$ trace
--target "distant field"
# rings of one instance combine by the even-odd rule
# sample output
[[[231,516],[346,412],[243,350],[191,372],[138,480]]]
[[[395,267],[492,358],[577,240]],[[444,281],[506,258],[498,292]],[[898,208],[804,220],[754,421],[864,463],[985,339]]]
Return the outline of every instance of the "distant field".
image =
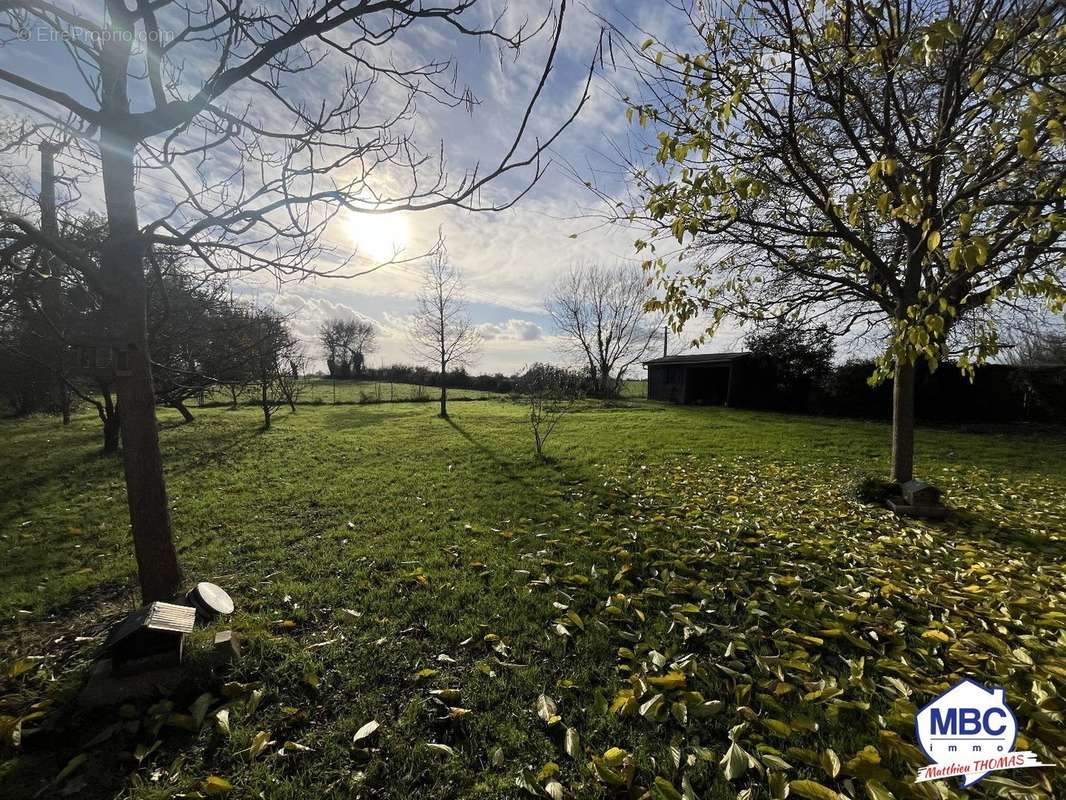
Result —
[[[204,408],[186,425],[173,410],[161,409],[161,434],[176,540],[189,580],[213,579],[232,592],[238,612],[192,637],[183,685],[166,699],[86,712],[75,701],[109,625],[137,602],[121,460],[99,455],[99,420],[82,412],[67,429],[48,417],[0,421],[0,774],[0,797],[150,800],[181,797],[413,800],[547,800],[545,785],[558,780],[568,800],[727,800],[780,798],[783,779],[797,800],[945,800],[964,796],[952,783],[914,785],[915,770],[926,761],[914,745],[914,711],[963,676],[1003,687],[1019,721],[1020,745],[1050,764],[1066,762],[1061,715],[1066,685],[1066,442],[1061,435],[997,434],[921,428],[917,444],[918,472],[943,488],[956,514],[946,522],[901,519],[855,498],[855,478],[888,469],[889,427],[885,424],[650,403],[587,404],[564,420],[548,444],[550,463],[536,463],[524,404],[499,399],[455,404],[448,422],[429,404],[311,405],[280,411],[266,433],[255,408]],[[1066,768],[992,775],[973,797],[1066,798]],[[211,633],[225,627],[244,636],[244,654],[229,668],[213,668],[207,655]],[[337,384],[355,401],[359,384]]]
[[[333,404],[370,403],[425,400],[431,401],[439,398],[439,386],[420,386],[415,384],[374,381],[344,380],[334,381],[328,378],[314,377],[309,379],[299,395],[300,404]],[[448,388],[449,398],[464,400],[499,396],[491,392],[457,388]],[[208,395],[205,401],[209,405],[230,403],[230,397],[223,389]],[[255,403],[253,393],[247,393],[238,399],[239,404]]]
[[[439,398],[439,387],[434,386],[376,381],[343,380],[333,381],[329,378],[312,377],[301,392],[299,402],[303,404],[339,404],[414,401],[432,401]],[[465,388],[448,388],[449,398],[462,400],[476,399],[481,400],[501,396],[497,393]],[[627,399],[642,399],[646,397],[647,384],[645,380],[624,380],[621,396]],[[230,399],[223,389],[210,393],[205,399],[206,405],[229,404]],[[239,404],[247,405],[255,401],[251,393],[247,393],[238,400]]]

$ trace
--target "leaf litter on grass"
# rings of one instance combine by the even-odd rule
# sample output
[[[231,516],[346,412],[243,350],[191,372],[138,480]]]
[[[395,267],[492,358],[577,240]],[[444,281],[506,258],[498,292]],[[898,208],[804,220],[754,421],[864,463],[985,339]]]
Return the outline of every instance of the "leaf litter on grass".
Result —
[[[500,796],[501,785],[548,797],[717,798],[751,797],[962,798],[956,783],[913,784],[914,771],[925,762],[912,737],[915,710],[963,675],[1003,687],[1021,724],[1019,748],[1033,749],[1048,763],[1063,764],[1064,591],[1062,487],[1039,475],[1014,480],[970,469],[941,475],[938,482],[961,513],[943,525],[901,519],[852,499],[846,471],[752,459],[721,461],[692,457],[656,464],[598,465],[596,477],[554,489],[571,507],[569,514],[498,519],[489,543],[510,552],[479,551],[474,563],[456,553],[425,569],[399,566],[378,579],[409,604],[423,595],[452,614],[460,611],[448,593],[462,571],[488,573],[505,606],[525,598],[524,610],[543,602],[541,618],[463,619],[460,648],[449,648],[415,615],[346,613],[339,595],[319,618],[301,608],[289,625],[282,624],[296,607],[263,604],[260,636],[271,642],[264,675],[243,666],[242,679],[211,688],[221,699],[192,695],[187,714],[168,707],[157,714],[175,743],[204,725],[218,737],[220,757],[187,777],[216,776],[243,791],[278,777],[333,770],[332,782],[367,769],[368,792],[413,792],[426,788],[419,774],[446,775],[427,796]],[[338,705],[324,706],[356,647],[385,647],[396,672],[376,676],[391,691],[335,730],[344,747],[330,743]],[[1065,796],[1062,769],[991,775],[981,786],[987,795],[1034,798]],[[300,712],[302,740],[285,727],[287,702],[297,705],[311,696],[314,706]],[[373,698],[360,674],[344,700]],[[381,721],[380,729],[353,742],[366,720]],[[528,724],[528,732],[506,734],[510,716]],[[153,727],[138,764],[158,745]],[[13,680],[35,680],[36,669]]]
[[[716,463],[688,457],[651,470],[639,468],[607,474],[603,487],[614,502],[580,530],[537,554],[546,571],[529,589],[566,594],[554,605],[582,618],[581,627],[560,616],[551,629],[567,645],[588,628],[606,629],[618,648],[611,710],[623,728],[644,741],[645,757],[634,761],[619,747],[592,758],[582,776],[636,797],[696,797],[701,789],[731,787],[742,796],[829,798],[866,796],[874,800],[963,797],[956,783],[913,783],[915,771],[928,762],[912,742],[916,710],[964,676],[1003,688],[1020,722],[1018,749],[1031,749],[1060,769],[1066,759],[1062,690],[1066,683],[1064,529],[1052,486],[1029,485],[1030,514],[1014,493],[1007,504],[993,487],[972,485],[973,475],[946,481],[950,501],[997,512],[976,520],[966,513],[942,525],[903,519],[850,498],[845,477],[794,465],[736,462]],[[987,779],[987,792],[1006,797],[1045,798],[1064,796],[1064,776],[1056,769]],[[588,576],[559,571],[560,558],[579,544],[596,554]],[[537,716],[556,715],[543,693],[536,703]],[[718,775],[707,773],[708,748],[720,755]],[[674,754],[662,759],[656,739]]]

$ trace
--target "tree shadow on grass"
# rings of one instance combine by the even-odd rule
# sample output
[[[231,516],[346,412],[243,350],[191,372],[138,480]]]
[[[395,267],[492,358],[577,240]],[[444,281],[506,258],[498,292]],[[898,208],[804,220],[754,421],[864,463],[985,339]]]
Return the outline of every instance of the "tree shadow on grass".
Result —
[[[261,433],[259,425],[251,425],[247,427],[233,428],[222,431],[211,431],[211,436],[168,439],[161,443],[165,466],[168,471],[178,471],[194,467],[221,463],[244,448],[247,444]],[[184,426],[179,425],[176,430],[181,430]]]
[[[13,652],[36,653],[47,651],[55,669],[54,657],[61,654],[64,662],[76,653],[91,655],[98,650],[111,626],[125,614],[140,605],[137,584],[125,578],[110,578],[80,592],[66,600],[47,606],[41,617],[14,626],[10,642]],[[88,637],[95,641],[83,641]]]
[[[334,431],[353,430],[377,426],[387,422],[392,423],[399,420],[422,416],[425,409],[426,403],[409,404],[400,411],[398,402],[387,404],[354,404],[325,406],[325,425]],[[382,411],[387,407],[388,411]]]
[[[34,505],[32,498],[53,490],[57,484],[80,485],[97,477],[102,481],[122,478],[122,451],[104,452],[101,446],[87,451],[71,448],[69,453],[59,456],[54,456],[40,469],[25,463],[14,481],[0,483],[0,495],[12,502],[0,503],[0,528],[16,524],[26,513],[26,509]],[[86,472],[95,468],[99,470],[87,478]],[[17,497],[21,502],[13,502]]]
[[[946,521],[931,523],[937,527],[956,530],[972,539],[978,545],[981,539],[988,539],[997,546],[1019,548],[1034,553],[1059,557],[1066,557],[1066,542],[1052,540],[1026,529],[1004,525],[980,514],[963,509],[952,509],[951,514]]]
[[[503,457],[496,451],[479,441],[450,416],[445,421],[458,434],[492,462],[493,466],[511,482],[521,485],[531,492],[543,492],[546,484],[536,481],[532,481],[518,471],[514,462]],[[552,472],[551,478],[558,482],[584,482],[587,476],[575,474],[567,470],[564,463],[553,457],[540,458],[542,459],[531,458],[530,463],[536,468],[543,468]]]
[[[188,425],[193,424],[198,420],[194,417],[194,419],[188,421],[183,419],[173,420],[163,420],[158,422],[158,428],[160,432],[182,428]]]

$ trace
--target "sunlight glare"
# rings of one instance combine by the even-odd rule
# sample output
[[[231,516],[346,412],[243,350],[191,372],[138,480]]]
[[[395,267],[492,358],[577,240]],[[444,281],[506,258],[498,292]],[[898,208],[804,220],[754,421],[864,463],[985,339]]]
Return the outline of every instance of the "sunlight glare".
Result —
[[[348,217],[346,227],[348,236],[356,248],[358,253],[373,262],[384,262],[396,257],[407,247],[409,238],[409,227],[407,217],[402,213],[378,214],[379,215],[350,213]]]

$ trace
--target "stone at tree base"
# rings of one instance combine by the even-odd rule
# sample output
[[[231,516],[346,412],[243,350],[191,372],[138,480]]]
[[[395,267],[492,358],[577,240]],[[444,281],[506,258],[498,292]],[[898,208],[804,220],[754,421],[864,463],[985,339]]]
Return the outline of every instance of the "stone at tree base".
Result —
[[[919,480],[913,479],[901,484],[900,489],[907,504],[913,506],[939,506],[940,502],[941,491],[931,484]]]
[[[916,505],[907,503],[903,498],[891,498],[887,500],[888,507],[898,516],[904,516],[937,519],[945,519],[949,514],[949,509],[945,506],[940,504],[930,505]]]
[[[892,497],[887,500],[888,507],[899,516],[903,516],[942,519],[948,516],[949,511],[940,501],[941,491],[934,486],[923,481],[913,479],[903,483],[899,486],[902,497]]]
[[[231,630],[219,631],[214,636],[213,649],[214,655],[224,661],[229,661],[234,660],[240,656],[240,639],[238,635]]]
[[[140,702],[171,694],[177,687],[183,675],[180,667],[174,666],[143,671],[133,674],[115,675],[112,659],[102,659],[95,664],[88,680],[79,695],[78,702],[82,708],[97,708],[110,707],[132,702]]]

